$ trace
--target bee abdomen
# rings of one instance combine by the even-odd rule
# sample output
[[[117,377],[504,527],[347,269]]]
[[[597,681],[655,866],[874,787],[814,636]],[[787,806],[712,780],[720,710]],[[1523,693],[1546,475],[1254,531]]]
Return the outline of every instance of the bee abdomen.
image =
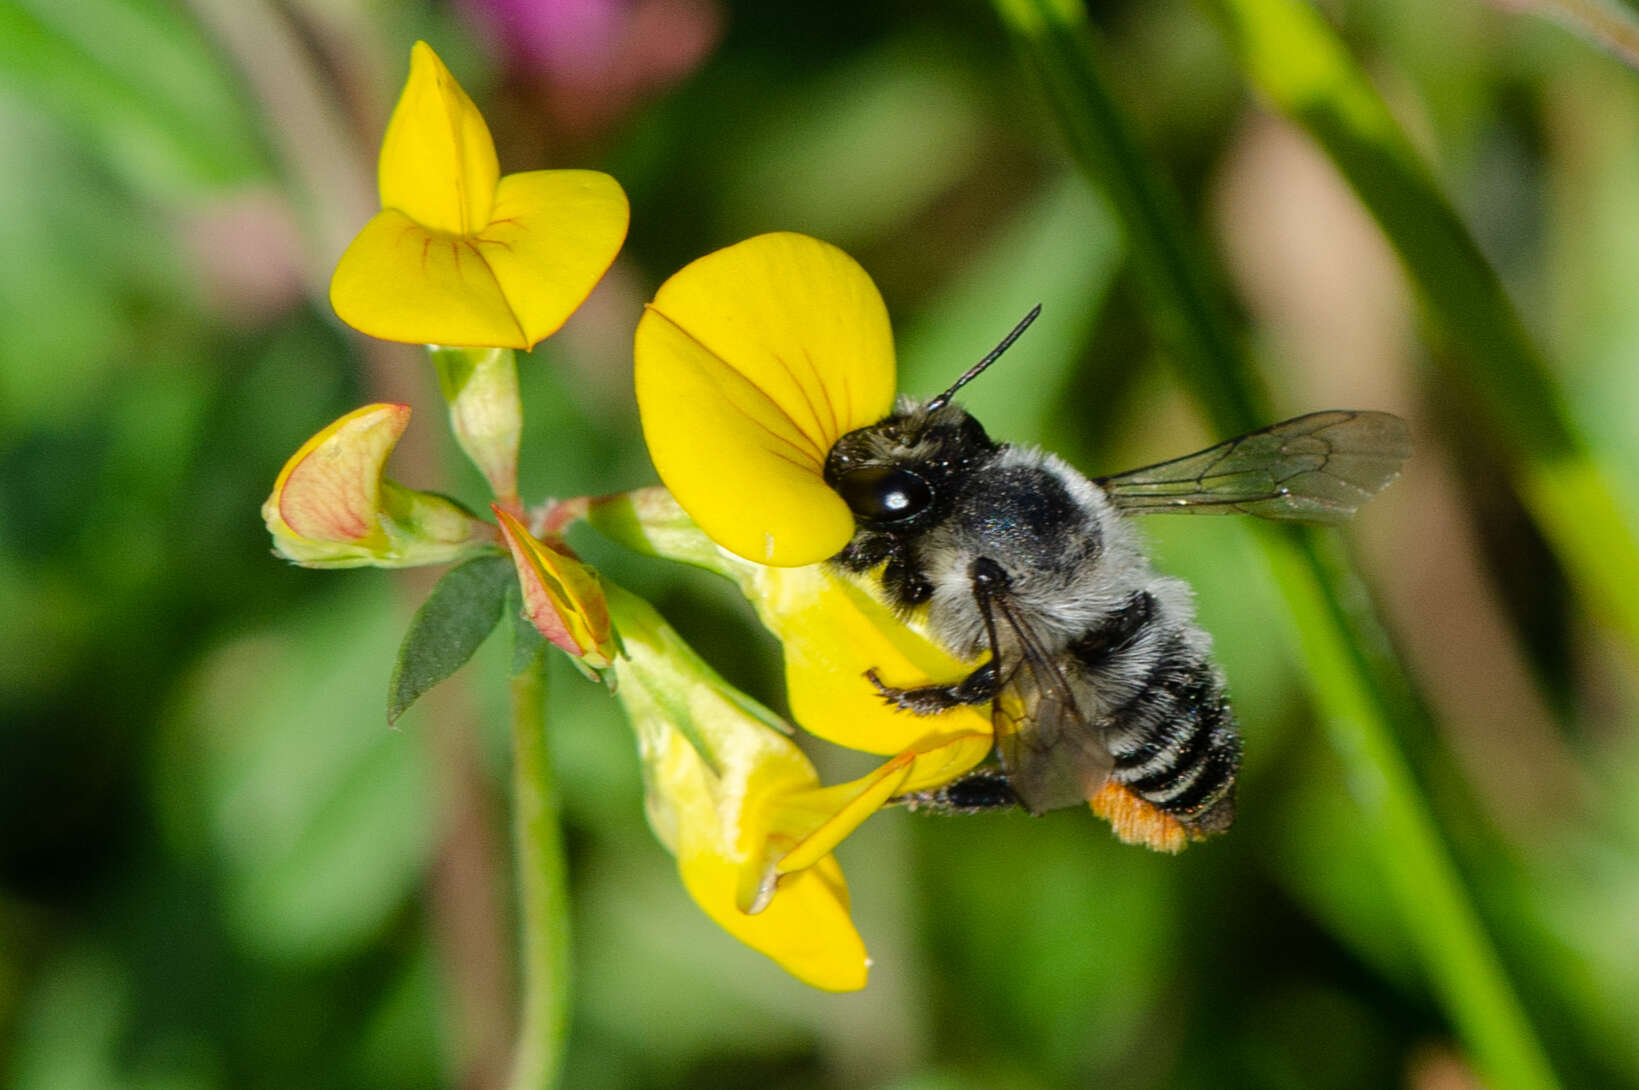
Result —
[[[1116,759],[1113,778],[1144,800],[1202,834],[1225,830],[1233,820],[1233,789],[1241,758],[1241,742],[1232,711],[1210,663],[1189,653],[1180,640],[1172,643],[1149,673],[1147,685],[1111,717],[1111,750]]]

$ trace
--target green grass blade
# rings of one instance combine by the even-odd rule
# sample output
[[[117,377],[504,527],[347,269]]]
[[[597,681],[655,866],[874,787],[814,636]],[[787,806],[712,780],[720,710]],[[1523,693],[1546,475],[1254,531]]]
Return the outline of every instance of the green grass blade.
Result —
[[[1432,985],[1489,1083],[1500,1090],[1548,1090],[1558,1085],[1457,873],[1391,726],[1415,706],[1399,669],[1362,649],[1377,645],[1374,620],[1348,610],[1337,595],[1338,571],[1322,538],[1300,531],[1269,533],[1269,557],[1300,632],[1312,691],[1328,734],[1346,764],[1368,838],[1383,870],[1385,885],[1415,941]],[[1158,328],[1205,410],[1227,435],[1264,422],[1261,394],[1235,335],[1213,265],[1199,250],[1167,182],[1147,160],[1100,72],[1085,14],[1076,0],[992,0],[1037,75],[1065,131],[1073,155],[1126,222],[1134,263],[1158,318]]]
[[[1639,543],[1623,514],[1634,510],[1584,444],[1556,384],[1491,266],[1372,86],[1324,19],[1303,0],[1204,0],[1226,30],[1249,78],[1275,107],[1305,129],[1333,161],[1381,227],[1440,326],[1457,344],[1457,351],[1436,354],[1487,416],[1496,435],[1512,448],[1515,487],[1589,605],[1622,633],[1632,650],[1639,649]]]
[[[1228,435],[1246,432],[1267,423],[1261,388],[1238,345],[1215,271],[1195,253],[1176,194],[1156,173],[1123,115],[1104,87],[1090,54],[1090,42],[1070,29],[1086,22],[1077,0],[993,0],[1008,25],[1015,31],[1053,106],[1077,163],[1115,208],[1131,239],[1130,260],[1143,283],[1163,338],[1218,428]]]

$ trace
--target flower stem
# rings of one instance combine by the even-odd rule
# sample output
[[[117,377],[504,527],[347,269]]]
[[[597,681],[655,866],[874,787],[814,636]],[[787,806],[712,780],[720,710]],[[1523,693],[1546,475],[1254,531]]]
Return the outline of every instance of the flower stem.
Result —
[[[549,1090],[557,1084],[569,1018],[570,924],[566,873],[556,794],[545,730],[546,688],[545,663],[539,658],[509,679],[512,706],[514,841],[520,909],[522,964],[522,1008],[509,1087],[513,1090]]]

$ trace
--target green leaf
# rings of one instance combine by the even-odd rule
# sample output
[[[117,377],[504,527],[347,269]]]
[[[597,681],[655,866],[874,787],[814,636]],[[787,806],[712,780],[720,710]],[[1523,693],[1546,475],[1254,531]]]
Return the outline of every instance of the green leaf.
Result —
[[[388,719],[391,724],[421,696],[452,674],[472,656],[500,620],[509,587],[515,584],[515,569],[509,557],[494,555],[475,558],[449,571],[437,584],[416,613],[400,647],[389,687]]]

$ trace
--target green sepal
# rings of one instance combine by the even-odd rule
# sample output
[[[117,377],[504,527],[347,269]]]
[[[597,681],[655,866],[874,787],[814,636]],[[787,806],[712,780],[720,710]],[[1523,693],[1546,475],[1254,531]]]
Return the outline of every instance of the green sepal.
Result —
[[[516,576],[511,558],[501,555],[488,555],[472,559],[450,570],[439,580],[412,620],[399,649],[389,686],[387,717],[391,725],[421,696],[450,676],[471,657],[500,620],[510,587],[515,594]]]
[[[428,351],[437,371],[441,391],[448,405],[452,430],[461,449],[484,475],[497,499],[504,501],[515,499],[518,455],[522,429],[522,406],[518,385],[515,352],[507,348],[449,347],[428,345]]]
[[[641,554],[677,561],[738,580],[751,565],[725,552],[700,530],[663,487],[653,486],[599,498],[590,504],[585,520],[606,538]]]

